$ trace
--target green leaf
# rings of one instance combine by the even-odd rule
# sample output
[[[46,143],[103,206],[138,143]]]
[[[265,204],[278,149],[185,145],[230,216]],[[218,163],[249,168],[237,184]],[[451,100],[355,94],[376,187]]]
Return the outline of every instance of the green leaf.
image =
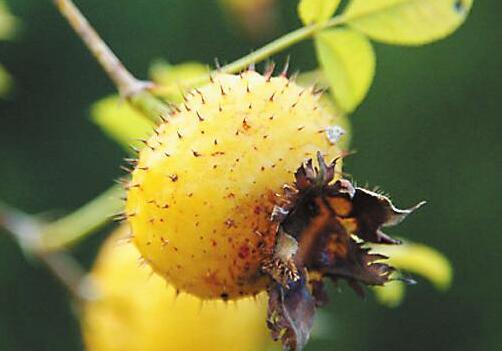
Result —
[[[349,29],[333,29],[320,32],[315,38],[315,42],[318,60],[330,85],[331,91],[337,105],[346,112],[350,113],[357,107],[364,98],[372,82],[374,75],[376,58],[371,44],[364,35]]]
[[[391,44],[412,45],[419,45],[427,43],[443,38],[455,31],[465,20],[471,8],[473,0],[352,0],[343,15],[347,18],[347,24],[375,40]]]
[[[209,78],[208,71],[209,73],[208,66],[197,62],[187,62],[176,65],[171,65],[162,60],[156,60],[150,68],[150,75],[152,79],[158,86],[156,93],[173,102],[183,102],[182,91],[189,88],[194,88],[194,86],[187,86],[186,83],[194,79],[206,76]]]
[[[112,139],[129,151],[131,145],[141,149],[145,145],[137,140],[147,138],[151,135],[154,125],[153,123],[131,107],[126,101],[122,101],[118,96],[110,96],[95,103],[91,108],[91,112],[92,120]]]
[[[18,21],[15,17],[11,15],[8,9],[3,0],[0,0],[0,39],[4,40],[6,39],[10,39],[14,36],[16,27],[18,26]]]
[[[305,25],[322,22],[326,21],[333,16],[340,3],[340,0],[300,0],[298,7],[298,14],[300,18]]]
[[[12,83],[12,79],[10,75],[4,68],[0,63],[0,97],[4,97],[8,95],[9,94]]]

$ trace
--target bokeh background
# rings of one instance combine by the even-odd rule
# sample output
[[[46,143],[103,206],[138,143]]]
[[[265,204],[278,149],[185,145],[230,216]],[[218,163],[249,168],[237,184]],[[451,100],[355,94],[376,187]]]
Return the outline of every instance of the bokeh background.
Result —
[[[449,257],[455,269],[454,285],[447,293],[439,293],[425,282],[410,288],[403,305],[395,310],[377,304],[372,296],[362,301],[349,290],[331,291],[332,300],[324,332],[310,343],[307,350],[400,350],[500,350],[502,346],[501,258],[502,246],[501,185],[502,157],[502,49],[500,20],[502,1],[478,0],[464,26],[448,39],[424,47],[408,48],[375,44],[378,59],[376,79],[366,100],[352,116],[354,136],[352,146],[357,153],[346,161],[346,170],[361,184],[377,185],[393,195],[394,202],[404,207],[426,198],[429,204],[391,232],[436,247]],[[113,86],[48,0],[9,0],[9,7],[22,20],[22,27],[16,41],[0,42],[0,59],[16,81],[10,98],[0,100],[0,199],[31,213],[59,215],[70,211],[106,189],[119,174],[123,151],[90,122],[89,107],[94,101],[114,91]],[[144,78],[153,59],[162,58],[172,63],[195,60],[212,64],[216,56],[223,62],[233,60],[279,35],[300,26],[294,0],[270,1],[273,7],[251,12],[247,30],[236,28],[218,2],[207,0],[125,0],[119,1],[87,0],[76,2],[104,38],[135,74]],[[0,351],[82,350],[79,330],[66,291],[38,263],[27,261],[15,243],[6,235],[0,235]],[[313,44],[307,41],[290,50],[293,68],[305,71],[315,66]],[[90,237],[73,251],[86,268],[91,264],[100,243],[105,237],[105,232]]]

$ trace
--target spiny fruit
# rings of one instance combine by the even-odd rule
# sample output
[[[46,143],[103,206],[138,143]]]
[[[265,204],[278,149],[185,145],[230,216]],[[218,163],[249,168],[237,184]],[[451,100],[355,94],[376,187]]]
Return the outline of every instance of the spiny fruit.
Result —
[[[262,293],[254,299],[250,298],[228,303],[221,301],[202,301],[195,297],[185,294],[177,296],[174,288],[167,286],[164,279],[152,273],[150,267],[138,265],[139,252],[131,243],[125,243],[124,239],[128,234],[128,228],[124,225],[104,243],[90,277],[98,289],[98,298],[85,303],[82,323],[82,330],[87,351],[147,351],[172,350],[214,351],[218,350],[249,351],[271,350],[273,346],[264,321],[266,314],[266,296]]]
[[[316,308],[327,303],[324,280],[344,280],[360,294],[364,293],[361,285],[382,285],[393,279],[393,267],[382,262],[386,257],[372,252],[367,243],[400,244],[397,240],[385,234],[381,228],[397,224],[423,203],[406,210],[397,209],[389,199],[381,194],[354,186],[347,180],[339,178],[340,170],[338,139],[341,130],[334,126],[334,117],[320,106],[318,91],[313,88],[302,88],[284,76],[272,77],[270,72],[264,75],[249,71],[239,75],[219,74],[212,78],[211,83],[186,95],[183,104],[173,107],[174,114],[157,128],[140,154],[128,186],[126,216],[132,228],[134,241],[144,260],[177,289],[185,291],[204,299],[233,299],[256,294],[266,288],[268,295],[267,325],[274,340],[280,339],[285,349],[300,350],[307,344],[313,324]]]
[[[155,129],[155,133],[145,142],[146,146],[141,152],[128,187],[125,213],[132,228],[134,243],[145,260],[175,288],[205,299],[223,298],[230,299],[257,294],[265,289],[271,280],[261,269],[262,262],[273,253],[278,225],[269,219],[284,185],[291,183],[299,166],[319,152],[329,160],[341,155],[336,143],[337,135],[334,116],[323,109],[319,102],[321,93],[313,87],[302,88],[284,75],[272,77],[270,72],[262,75],[250,69],[240,75],[216,74],[207,85],[187,93],[182,104],[173,108],[173,115]]]

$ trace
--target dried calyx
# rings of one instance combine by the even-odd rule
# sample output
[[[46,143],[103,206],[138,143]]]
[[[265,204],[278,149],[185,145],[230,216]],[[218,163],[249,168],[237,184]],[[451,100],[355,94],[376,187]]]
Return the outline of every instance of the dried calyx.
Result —
[[[327,295],[324,290],[324,278],[330,278],[335,284],[342,278],[360,295],[365,294],[360,284],[369,285],[382,285],[391,279],[394,268],[382,262],[386,257],[369,251],[363,244],[368,243],[399,244],[399,241],[383,233],[381,227],[398,224],[409,214],[424,204],[423,202],[407,210],[400,210],[394,207],[390,200],[383,195],[354,186],[347,180],[342,179],[334,182],[335,161],[327,165],[319,152],[317,156],[318,167],[314,167],[311,159],[296,171],[294,187],[285,186],[281,204],[274,209],[272,220],[279,224],[279,231],[274,251],[271,256],[263,262],[262,270],[270,276],[273,282],[269,287],[268,325],[275,340],[280,338],[285,349],[294,350],[302,349],[309,337],[312,326],[316,308],[327,304]]]

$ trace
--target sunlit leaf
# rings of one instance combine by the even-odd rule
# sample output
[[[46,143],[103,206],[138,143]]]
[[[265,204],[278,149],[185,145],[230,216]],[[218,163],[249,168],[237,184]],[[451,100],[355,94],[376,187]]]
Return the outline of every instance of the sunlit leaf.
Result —
[[[153,127],[153,123],[147,119],[141,114],[129,106],[125,101],[121,101],[119,97],[115,96],[110,96],[99,101],[94,104],[91,109],[91,115],[94,122],[111,138],[129,151],[131,145],[140,148],[144,146],[138,139],[146,138],[152,133]]]
[[[376,58],[371,44],[364,35],[349,29],[335,29],[324,31],[318,34],[315,39],[316,49],[319,62],[330,85],[331,91],[337,105],[346,112],[352,112],[364,98],[372,82],[375,70],[375,64]]]
[[[11,15],[4,1],[0,0],[0,40],[11,39],[14,35],[16,29],[18,25],[18,21],[15,17]],[[4,97],[8,95],[10,91],[12,84],[12,79],[10,75],[0,63],[0,97]]]
[[[150,68],[150,75],[153,81],[159,86],[155,93],[163,96],[169,100],[175,102],[182,102],[182,92],[186,89],[195,87],[188,84],[195,79],[206,76],[209,78],[207,65],[196,62],[188,62],[176,65],[172,65],[160,60],[155,62],[154,62]]]
[[[18,24],[18,20],[13,16],[10,13],[7,8],[4,1],[0,0],[0,39],[4,40],[7,39],[11,39],[15,33],[15,30]]]
[[[301,0],[298,5],[298,14],[303,23],[307,25],[314,23],[324,22],[333,16],[340,3],[340,0]]]
[[[12,85],[12,79],[10,75],[4,68],[1,64],[0,66],[0,97],[5,97],[9,93],[11,85]]]
[[[453,276],[453,271],[450,263],[446,257],[438,251],[425,245],[414,243],[406,242],[402,245],[393,246],[385,245],[371,245],[372,251],[390,257],[386,262],[400,270],[421,276],[428,280],[439,290],[445,290],[450,287]],[[382,287],[374,287],[373,290],[378,301],[389,307],[394,307],[400,304],[405,294],[406,284],[401,281],[394,281],[386,284]]]
[[[403,281],[395,280],[387,283],[383,286],[376,286],[372,288],[375,294],[375,296],[378,302],[388,307],[397,307],[402,301],[405,295],[406,285]]]
[[[352,0],[344,13],[348,20],[349,25],[376,40],[392,44],[413,45],[420,45],[440,39],[452,33],[465,21],[474,0]]]
[[[380,253],[389,257],[388,263],[401,270],[423,276],[434,284],[437,289],[444,290],[450,286],[453,275],[453,269],[448,259],[441,253],[435,249],[425,245],[416,243],[406,242],[402,245],[394,246],[372,245],[374,251]]]

